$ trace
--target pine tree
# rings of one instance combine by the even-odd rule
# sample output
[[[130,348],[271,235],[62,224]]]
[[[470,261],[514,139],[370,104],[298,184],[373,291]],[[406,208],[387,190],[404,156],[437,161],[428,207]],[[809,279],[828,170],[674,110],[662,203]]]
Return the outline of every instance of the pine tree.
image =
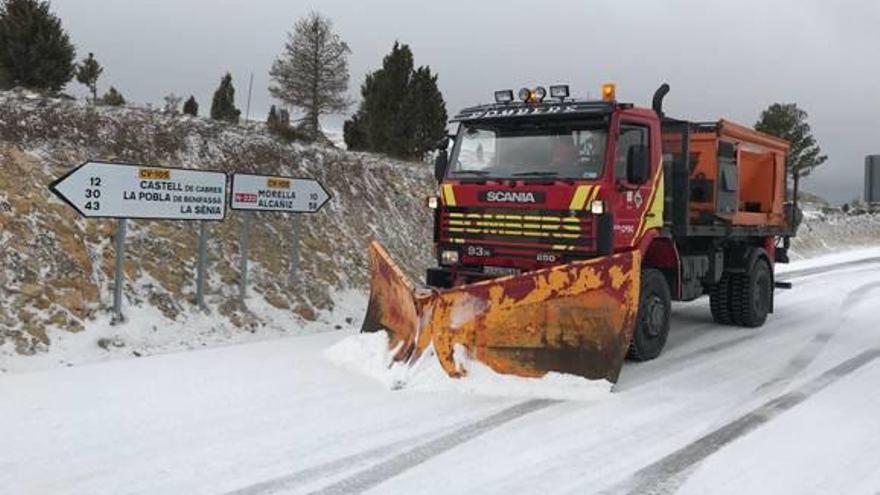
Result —
[[[827,160],[827,156],[821,154],[821,150],[812,134],[810,126],[807,122],[808,114],[794,103],[781,104],[776,102],[762,112],[758,121],[755,125],[755,129],[787,140],[791,145],[786,161],[793,187],[793,196],[797,199],[799,192],[799,182],[801,178],[809,175],[814,169],[822,164]]]
[[[429,67],[424,66],[417,69],[412,77],[405,109],[409,122],[407,137],[408,141],[408,155],[414,158],[423,158],[426,153],[435,149],[438,143],[446,135],[447,115],[445,103],[437,85],[437,75],[432,75]]]
[[[225,121],[234,123],[238,122],[241,111],[235,107],[235,91],[233,86],[231,74],[227,73],[221,80],[220,85],[214,94],[210,114],[212,119]]]
[[[199,106],[196,100],[192,94],[186,101],[183,106],[183,114],[193,116],[198,116]]]
[[[97,61],[94,57],[93,53],[89,53],[87,58],[77,65],[75,72],[76,80],[87,87],[91,93],[93,102],[97,102],[97,82],[104,69]]]
[[[275,127],[279,124],[279,120],[276,107],[275,105],[272,105],[268,114],[266,124],[271,129]]]
[[[442,95],[436,85],[437,76],[432,74],[429,67],[414,69],[413,56],[408,46],[395,43],[390,54],[384,58],[382,68],[368,75],[361,89],[362,100],[357,113],[344,124],[344,136],[347,147],[353,150],[366,150],[383,153],[403,159],[420,159],[435,146],[445,133],[447,115]]]
[[[105,105],[112,106],[122,106],[126,104],[126,101],[122,94],[118,92],[115,88],[111,86],[107,92],[101,97],[100,102]]]
[[[21,86],[32,89],[54,92],[61,90],[73,77],[75,68],[74,62],[75,50],[61,24],[61,20],[50,12],[49,2],[34,0],[4,0],[0,6],[0,89],[7,89],[17,86]]]
[[[366,123],[364,122],[365,116],[364,112],[360,111],[353,115],[350,119],[344,122],[343,129],[343,138],[348,150],[355,151],[366,151],[370,149],[366,134]]]
[[[268,114],[266,123],[268,130],[277,136],[287,141],[302,140],[309,140],[313,136],[306,135],[300,130],[295,128],[290,125],[290,116],[288,111],[284,109],[279,109],[272,105]]]
[[[307,17],[296,22],[286,44],[284,53],[274,62],[270,72],[273,84],[269,89],[272,95],[292,107],[301,109],[305,115],[301,122],[303,129],[317,137],[320,133],[320,117],[325,114],[343,112],[350,104],[345,95],[349,81],[348,58],[350,51],[348,46],[332,29],[332,21],[316,12],[312,12]]]

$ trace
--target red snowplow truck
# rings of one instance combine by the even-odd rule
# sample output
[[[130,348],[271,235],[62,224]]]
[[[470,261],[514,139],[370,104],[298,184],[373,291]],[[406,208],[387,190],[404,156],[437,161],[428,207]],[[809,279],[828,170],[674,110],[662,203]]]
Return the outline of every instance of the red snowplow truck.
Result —
[[[362,331],[387,330],[397,361],[414,361],[430,348],[451,376],[466,374],[466,358],[475,359],[500,372],[532,377],[555,371],[616,382],[625,358],[647,361],[660,355],[669,333],[671,301],[689,301],[708,294],[712,316],[719,324],[759,327],[773,311],[775,282],[774,264],[786,261],[796,207],[787,200],[786,173],[787,142],[727,121],[691,122],[666,116],[662,102],[670,87],[664,84],[655,93],[651,110],[616,101],[614,84],[603,85],[601,101],[571,100],[567,86],[529,89],[495,92],[495,103],[465,109],[453,119],[459,126],[453,142],[443,142],[434,172],[439,183],[438,195],[427,200],[434,213],[434,246],[439,267],[428,269],[425,286],[417,286],[401,272],[378,242],[370,245],[371,296]]]

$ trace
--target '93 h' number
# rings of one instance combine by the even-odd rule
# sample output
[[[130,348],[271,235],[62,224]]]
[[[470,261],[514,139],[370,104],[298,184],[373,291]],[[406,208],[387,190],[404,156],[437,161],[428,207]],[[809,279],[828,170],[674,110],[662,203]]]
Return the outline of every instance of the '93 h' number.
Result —
[[[467,246],[466,251],[466,255],[474,257],[491,257],[492,255],[491,250],[482,246]]]

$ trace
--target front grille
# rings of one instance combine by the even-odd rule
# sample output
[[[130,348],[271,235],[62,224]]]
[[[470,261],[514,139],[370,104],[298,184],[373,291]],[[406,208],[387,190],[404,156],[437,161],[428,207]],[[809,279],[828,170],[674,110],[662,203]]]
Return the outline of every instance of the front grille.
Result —
[[[442,240],[457,243],[482,242],[488,244],[521,245],[530,245],[553,248],[559,250],[575,250],[588,251],[594,249],[593,217],[587,212],[577,212],[573,214],[568,210],[542,210],[488,209],[482,210],[463,208],[449,208],[440,215],[440,231]]]

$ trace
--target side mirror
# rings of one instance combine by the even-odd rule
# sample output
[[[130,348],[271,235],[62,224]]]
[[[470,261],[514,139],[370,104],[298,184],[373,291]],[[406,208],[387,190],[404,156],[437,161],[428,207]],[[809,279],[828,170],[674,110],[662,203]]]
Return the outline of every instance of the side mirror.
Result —
[[[637,185],[642,185],[649,179],[650,169],[650,163],[648,153],[648,147],[645,145],[633,145],[628,149],[626,168],[627,181],[632,184]]]
[[[441,182],[446,174],[446,170],[448,165],[448,151],[444,148],[439,151],[435,160],[434,175],[437,182]]]
[[[446,174],[446,170],[448,166],[449,155],[448,154],[448,149],[451,142],[451,136],[447,135],[437,143],[438,154],[435,160],[435,168],[434,173],[435,179],[439,182],[441,182]]]

